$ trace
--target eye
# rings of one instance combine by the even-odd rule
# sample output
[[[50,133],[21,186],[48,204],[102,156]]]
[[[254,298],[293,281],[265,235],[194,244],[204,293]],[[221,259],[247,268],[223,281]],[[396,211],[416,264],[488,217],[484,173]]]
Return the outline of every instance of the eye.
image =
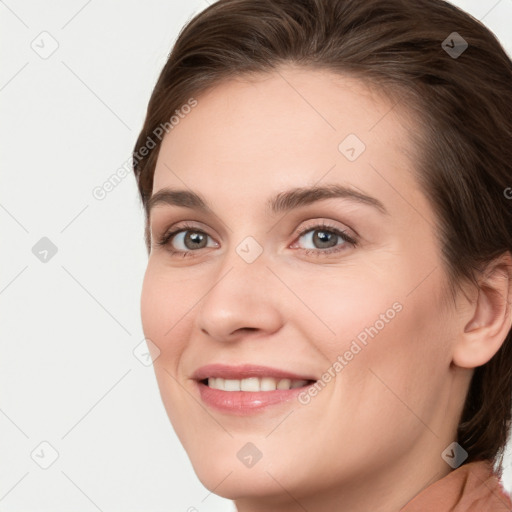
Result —
[[[311,243],[318,246],[311,249],[298,247],[306,254],[320,256],[345,250],[347,245],[357,246],[357,240],[342,230],[324,222],[299,231],[298,240],[305,239],[306,243]],[[180,226],[176,229],[165,234],[157,241],[157,245],[166,247],[172,255],[180,255],[184,257],[194,256],[192,253],[200,249],[211,247],[218,247],[219,243],[215,242],[208,246],[208,241],[209,235],[195,226],[186,224]],[[296,248],[298,243],[294,243],[291,247]]]
[[[339,228],[331,226],[326,223],[322,223],[305,229],[299,233],[299,240],[304,239],[308,243],[313,244],[313,249],[302,249],[307,254],[322,255],[339,252],[345,250],[347,245],[352,245],[354,248],[357,244],[357,240]],[[295,243],[293,247],[298,246]]]
[[[173,255],[181,254],[183,257],[190,256],[191,252],[208,247],[207,242],[209,235],[195,226],[186,224],[181,226],[175,230],[164,234],[160,240],[159,239],[156,245],[168,247],[169,252]],[[219,247],[216,242],[209,247]]]

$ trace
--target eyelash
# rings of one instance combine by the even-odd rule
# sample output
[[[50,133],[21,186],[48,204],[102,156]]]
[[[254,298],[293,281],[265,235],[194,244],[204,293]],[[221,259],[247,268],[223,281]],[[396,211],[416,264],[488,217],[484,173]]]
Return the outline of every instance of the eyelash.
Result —
[[[185,223],[176,229],[163,235],[157,242],[157,246],[169,246],[168,251],[173,255],[180,255],[183,257],[195,257],[190,254],[199,251],[182,251],[171,249],[170,244],[174,236],[183,231],[191,231],[209,236],[209,235],[195,226]],[[324,222],[307,228],[306,228],[297,234],[297,239],[299,239],[305,234],[311,231],[325,231],[336,234],[343,240],[354,247],[358,246],[358,241],[339,228],[330,225]],[[344,250],[344,244],[327,249],[299,249],[307,255],[322,256],[328,254],[340,252]]]

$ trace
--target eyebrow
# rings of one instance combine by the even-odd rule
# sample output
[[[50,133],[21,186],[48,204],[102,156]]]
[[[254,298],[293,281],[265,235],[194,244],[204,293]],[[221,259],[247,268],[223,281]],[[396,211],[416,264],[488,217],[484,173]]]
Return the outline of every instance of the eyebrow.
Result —
[[[286,212],[295,208],[306,206],[321,200],[333,198],[341,198],[350,200],[373,207],[385,215],[389,214],[381,201],[354,189],[344,186],[334,184],[326,186],[300,187],[281,192],[268,199],[265,205],[267,211],[274,215],[279,213]],[[210,206],[201,195],[189,190],[163,188],[151,196],[147,204],[147,212],[149,216],[153,208],[163,204],[194,209],[207,213],[213,212]]]

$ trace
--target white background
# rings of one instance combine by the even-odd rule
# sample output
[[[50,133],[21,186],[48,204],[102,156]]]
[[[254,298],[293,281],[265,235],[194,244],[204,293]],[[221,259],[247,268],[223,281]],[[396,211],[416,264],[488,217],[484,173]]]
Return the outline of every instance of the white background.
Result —
[[[0,218],[2,238],[0,293],[3,331],[0,364],[0,511],[187,511],[194,507],[200,512],[230,510],[230,502],[211,494],[200,484],[165,414],[151,366],[145,367],[132,352],[143,339],[139,309],[140,291],[147,258],[143,238],[143,214],[132,173],[101,201],[93,198],[92,189],[103,184],[129,157],[143,120],[151,90],[179,31],[189,18],[207,6],[206,0],[164,1],[61,0],[44,2],[7,0],[0,2],[0,34],[3,56],[0,68],[1,150],[3,183],[0,192]],[[453,2],[485,22],[512,55],[512,0],[461,0]],[[49,237],[58,252],[45,264],[35,257],[31,248],[43,237]],[[509,449],[504,477],[505,486],[512,491],[512,457]],[[60,455],[47,470],[35,463],[51,462],[51,448],[38,446],[46,440]],[[45,60],[33,50],[48,51],[54,43],[58,49]]]

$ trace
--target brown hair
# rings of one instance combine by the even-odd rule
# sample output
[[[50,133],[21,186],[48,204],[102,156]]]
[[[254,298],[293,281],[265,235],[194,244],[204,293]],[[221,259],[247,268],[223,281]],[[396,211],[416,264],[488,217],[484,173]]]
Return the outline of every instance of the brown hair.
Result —
[[[280,65],[289,64],[353,74],[371,83],[416,114],[418,133],[410,133],[420,151],[414,172],[435,212],[443,259],[452,293],[464,280],[477,284],[477,273],[496,257],[512,249],[512,203],[505,193],[512,183],[512,63],[495,36],[480,22],[449,3],[437,0],[219,0],[191,19],[181,32],[159,77],[149,102],[146,118],[133,152],[134,170],[146,216],[145,246],[150,250],[147,204],[151,194],[160,138],[151,151],[141,151],[169,120],[173,113],[191,98],[229,78],[276,70]],[[486,364],[475,369],[459,424],[457,442],[470,454],[464,463],[479,460],[492,460],[500,473],[512,412],[512,330],[495,356]],[[449,52],[457,40],[453,32],[460,34],[469,46],[460,56]]]

